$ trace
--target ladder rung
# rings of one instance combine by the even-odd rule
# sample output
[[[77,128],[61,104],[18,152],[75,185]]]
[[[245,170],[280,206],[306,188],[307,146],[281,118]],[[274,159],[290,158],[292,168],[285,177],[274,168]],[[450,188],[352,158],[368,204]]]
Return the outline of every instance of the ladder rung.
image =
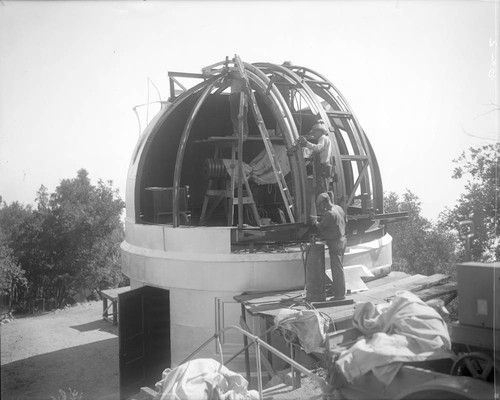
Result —
[[[352,113],[348,112],[338,111],[327,111],[327,115],[334,117],[341,117],[348,118],[352,118]]]
[[[331,86],[331,83],[327,82],[328,81],[314,80],[305,80],[303,81],[309,84],[323,85],[327,86]]]
[[[344,160],[368,160],[368,158],[367,156],[357,155],[341,155],[341,159]]]
[[[254,200],[252,198],[248,197],[243,197],[242,199],[242,203],[243,205],[250,204],[254,204]],[[237,206],[238,204],[238,197],[233,197],[233,206]]]

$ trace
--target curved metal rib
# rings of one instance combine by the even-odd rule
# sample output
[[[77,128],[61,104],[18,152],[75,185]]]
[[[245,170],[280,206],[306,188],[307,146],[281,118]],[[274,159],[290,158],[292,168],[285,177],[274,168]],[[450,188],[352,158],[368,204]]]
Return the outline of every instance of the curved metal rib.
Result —
[[[191,112],[188,118],[182,134],[177,154],[174,173],[173,190],[173,227],[179,227],[179,194],[180,180],[184,155],[189,136],[195,119],[203,103],[217,82],[223,79],[223,76],[221,76],[206,85]]]

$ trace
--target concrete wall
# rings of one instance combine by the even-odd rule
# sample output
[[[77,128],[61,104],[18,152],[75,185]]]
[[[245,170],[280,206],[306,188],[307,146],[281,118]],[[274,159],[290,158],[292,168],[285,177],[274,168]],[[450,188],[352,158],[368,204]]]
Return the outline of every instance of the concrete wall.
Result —
[[[172,363],[177,364],[204,342],[217,330],[230,325],[238,325],[240,307],[232,298],[246,291],[275,290],[304,286],[304,270],[300,248],[291,249],[288,253],[230,253],[230,227],[184,227],[174,228],[164,225],[142,225],[126,221],[126,239],[122,244],[122,272],[130,278],[132,288],[148,285],[170,290],[171,316]],[[391,238],[387,235],[382,239],[348,249],[345,256],[345,265],[365,264],[369,269],[375,268],[382,269],[390,268],[391,258]],[[225,341],[228,348],[236,348],[241,340],[241,336],[228,335]],[[215,346],[209,346],[203,355],[215,357]],[[254,329],[260,329],[258,321],[252,321]]]

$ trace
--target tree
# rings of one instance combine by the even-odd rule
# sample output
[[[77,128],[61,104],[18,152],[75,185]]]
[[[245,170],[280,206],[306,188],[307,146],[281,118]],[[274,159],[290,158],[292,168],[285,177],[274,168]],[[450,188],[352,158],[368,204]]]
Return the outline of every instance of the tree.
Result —
[[[500,249],[499,200],[500,166],[499,162],[500,148],[500,143],[496,143],[468,149],[468,152],[463,152],[459,158],[454,161],[456,165],[453,175],[453,179],[467,179],[465,186],[465,191],[458,200],[456,205],[451,209],[446,209],[440,216],[441,225],[458,232],[460,221],[472,220],[475,227],[475,237],[471,244],[471,255],[473,260],[482,261],[500,260]],[[461,245],[461,260],[465,259],[463,245]]]
[[[19,294],[19,290],[27,285],[27,278],[24,276],[25,272],[19,265],[13,254],[12,249],[0,243],[0,295],[8,296],[8,306],[9,312],[12,311],[13,304],[17,302]]]
[[[388,224],[387,230],[393,239],[393,268],[411,273],[420,273],[426,275],[437,273],[453,274],[455,258],[456,235],[440,226],[432,223],[421,215],[421,203],[418,197],[407,189],[401,200],[395,192],[386,193],[384,197],[384,211],[389,212],[408,211],[408,220]]]
[[[0,243],[11,248],[17,262],[23,268],[28,285],[24,288],[23,299],[26,304],[38,298],[53,299],[57,306],[61,306],[79,290],[84,289],[99,291],[108,287],[117,287],[125,277],[121,274],[119,245],[124,236],[123,227],[120,217],[125,204],[119,197],[111,182],[98,181],[97,185],[92,185],[86,170],[80,169],[74,179],[64,179],[51,195],[43,185],[37,193],[36,208],[22,206],[16,202],[7,207],[4,202],[0,208],[0,226],[6,227],[5,232],[0,239]]]
[[[56,296],[59,301],[81,287],[99,291],[109,286],[116,286],[119,282],[121,276],[118,245],[123,238],[123,227],[120,217],[125,203],[120,199],[116,190],[112,188],[112,182],[105,183],[99,179],[97,186],[91,184],[86,170],[82,169],[77,172],[77,179],[64,179],[51,196],[48,205],[50,212],[44,222],[44,231],[51,239],[51,243],[46,243],[45,247],[50,248],[52,256],[50,260],[52,271],[52,275],[57,287]]]

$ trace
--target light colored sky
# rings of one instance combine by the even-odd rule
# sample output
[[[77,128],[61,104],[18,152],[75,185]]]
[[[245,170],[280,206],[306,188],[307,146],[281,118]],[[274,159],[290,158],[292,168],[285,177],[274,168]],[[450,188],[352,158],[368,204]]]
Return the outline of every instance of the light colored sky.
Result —
[[[199,72],[201,68],[237,54],[245,61],[282,63],[287,60],[306,66],[326,76],[346,97],[371,141],[380,165],[385,190],[402,193],[409,188],[422,199],[423,215],[433,220],[445,206],[452,206],[462,191],[462,184],[452,180],[453,160],[469,147],[493,142],[498,136],[498,113],[490,112],[498,100],[499,46],[499,1],[369,1],[253,1],[76,2],[0,2],[0,194],[6,202],[33,203],[38,189],[43,184],[52,192],[63,178],[74,178],[78,169],[86,168],[93,182],[99,179],[112,180],[124,199],[128,166],[138,135],[138,125],[131,107],[146,102],[148,76],[158,87],[164,99],[168,97],[167,71]],[[158,99],[151,87],[151,100]]]

